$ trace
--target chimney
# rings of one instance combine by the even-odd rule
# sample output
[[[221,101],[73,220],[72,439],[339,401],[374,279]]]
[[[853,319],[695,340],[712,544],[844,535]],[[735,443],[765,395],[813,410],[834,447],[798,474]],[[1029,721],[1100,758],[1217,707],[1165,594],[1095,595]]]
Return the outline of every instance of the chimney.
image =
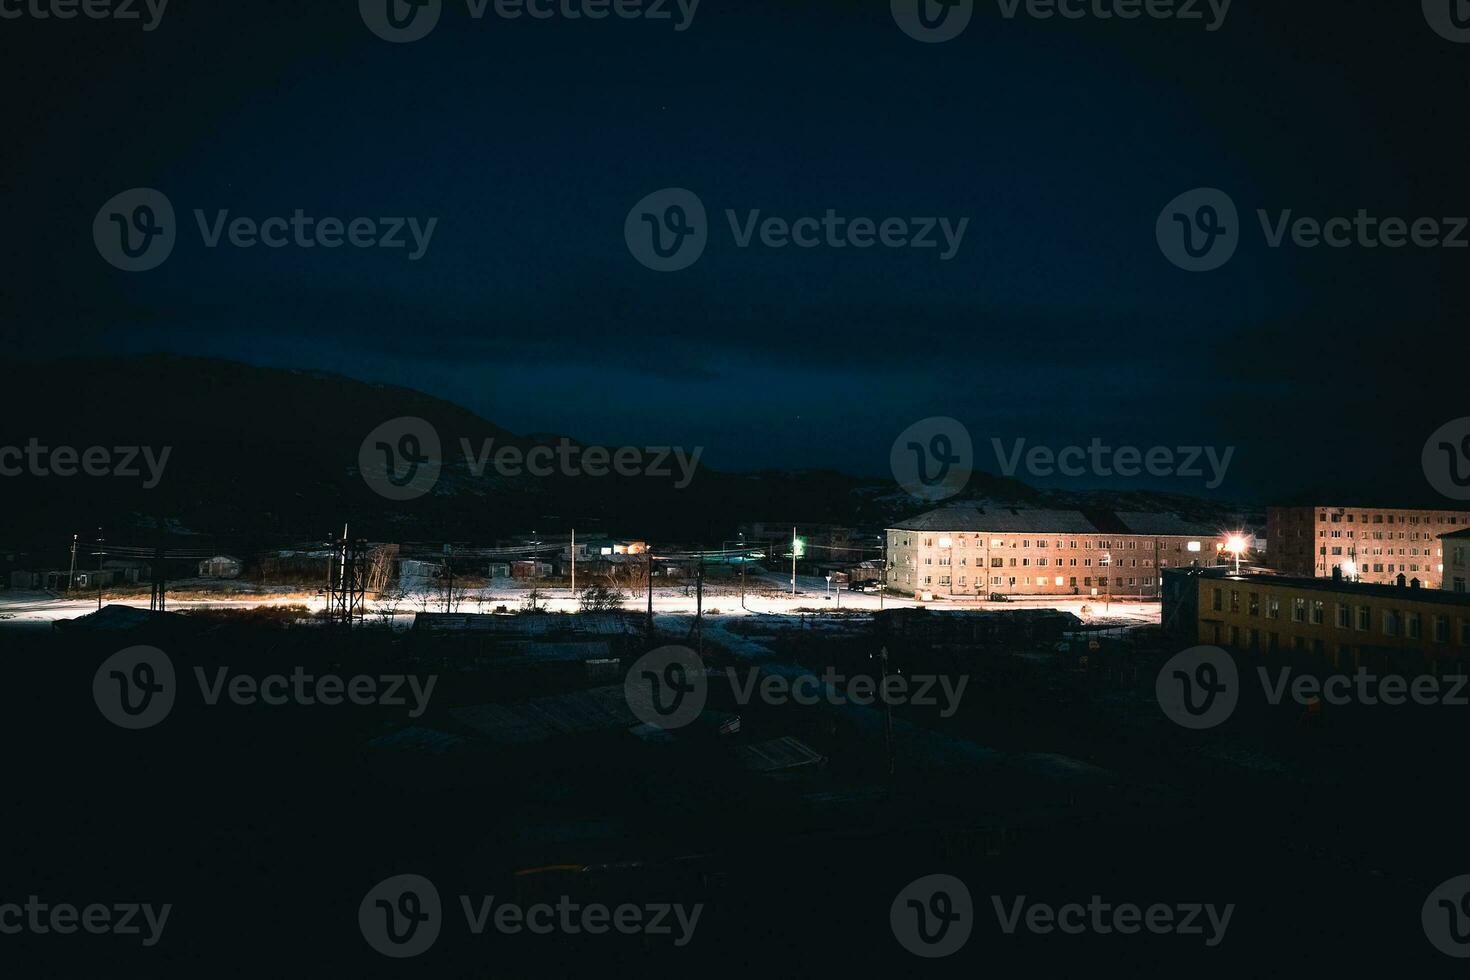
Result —
[[[1407,586],[1407,578],[1402,572],[1397,576],[1396,583],[1398,587],[1403,588]]]
[[[1422,586],[1420,580],[1416,577],[1415,579],[1411,580],[1410,585],[1411,589],[1418,589]]]
[[[1332,577],[1334,582],[1339,583],[1342,581],[1342,572],[1340,566],[1334,566]]]

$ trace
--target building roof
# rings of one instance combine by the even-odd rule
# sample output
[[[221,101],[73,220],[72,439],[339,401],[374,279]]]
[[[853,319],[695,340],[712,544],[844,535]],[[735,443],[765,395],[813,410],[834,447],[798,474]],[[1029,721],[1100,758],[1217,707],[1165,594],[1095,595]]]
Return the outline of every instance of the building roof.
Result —
[[[1313,578],[1268,574],[1224,574],[1210,577],[1213,581],[1237,582],[1255,586],[1335,593],[1374,598],[1396,598],[1409,601],[1457,606],[1470,609],[1470,593],[1459,593],[1443,589],[1417,588],[1385,584],[1354,582],[1329,578]]]
[[[1056,534],[1124,534],[1170,536],[1211,537],[1218,535],[1216,529],[1188,522],[1173,513],[1090,511],[996,507],[983,507],[967,504],[934,509],[893,525],[892,530]]]
[[[1118,511],[1115,515],[1131,533],[1138,534],[1169,536],[1213,537],[1220,533],[1217,528],[1196,522],[1188,521],[1176,514],[1164,512],[1144,512]]]
[[[1440,535],[1439,538],[1444,539],[1465,539],[1470,538],[1470,528],[1466,528],[1461,530]]]

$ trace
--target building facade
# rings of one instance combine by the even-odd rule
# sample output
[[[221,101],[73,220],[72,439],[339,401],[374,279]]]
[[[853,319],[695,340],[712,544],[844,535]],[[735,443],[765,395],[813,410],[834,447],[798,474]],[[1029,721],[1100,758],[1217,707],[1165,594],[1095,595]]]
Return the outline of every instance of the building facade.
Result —
[[[886,581],[888,588],[906,595],[972,597],[991,595],[1058,595],[1158,597],[1161,568],[1216,564],[1221,537],[1216,531],[1188,524],[1173,515],[1132,512],[1099,512],[960,506],[929,511],[886,530]]]
[[[1165,620],[1194,620],[1193,642],[1263,655],[1288,652],[1322,655],[1336,667],[1355,667],[1419,656],[1434,660],[1464,661],[1470,654],[1470,594],[1434,589],[1359,583],[1342,580],[1259,574],[1255,575],[1170,576]],[[1180,616],[1170,607],[1175,597],[1181,600]],[[1176,595],[1176,584],[1191,594]]]
[[[1470,528],[1441,536],[1441,547],[1443,559],[1443,588],[1456,593],[1465,593],[1470,590]]]
[[[1470,511],[1397,509],[1333,506],[1268,507],[1267,521],[1272,565],[1287,574],[1308,577],[1331,578],[1337,569],[1346,578],[1374,584],[1395,584],[1400,573],[1411,581],[1417,578],[1425,588],[1442,588],[1444,575],[1440,536],[1470,526]]]

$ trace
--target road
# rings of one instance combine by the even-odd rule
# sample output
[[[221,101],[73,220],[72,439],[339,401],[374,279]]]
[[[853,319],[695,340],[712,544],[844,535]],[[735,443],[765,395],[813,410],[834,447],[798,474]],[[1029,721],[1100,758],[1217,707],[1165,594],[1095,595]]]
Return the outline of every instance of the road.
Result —
[[[1091,625],[1130,626],[1158,624],[1161,610],[1158,602],[1112,601],[1082,597],[1040,597],[995,604],[987,601],[938,599],[931,602],[847,591],[834,592],[820,576],[798,576],[796,596],[791,593],[789,576],[769,575],[749,578],[742,608],[739,586],[724,582],[704,588],[703,609],[709,616],[794,615],[812,611],[854,610],[871,611],[904,607],[925,606],[936,609],[1002,610],[1024,608],[1053,608],[1071,612]],[[38,592],[0,591],[0,627],[47,627],[54,622],[86,615],[97,610],[96,596],[69,598]],[[239,584],[214,596],[202,596],[191,583],[188,591],[167,601],[170,611],[199,608],[240,609],[302,605],[314,612],[325,609],[326,596],[311,592],[261,588],[241,595]],[[457,611],[492,613],[501,605],[512,611],[524,608],[529,588],[521,585],[471,591]],[[657,614],[693,614],[697,605],[693,583],[655,588],[653,607]],[[540,607],[551,611],[570,612],[578,610],[579,598],[568,588],[541,588]],[[442,600],[433,595],[409,597],[398,604],[396,621],[405,626],[419,610],[443,611]],[[105,599],[104,603],[147,608],[149,598],[145,595]],[[630,610],[645,610],[647,599],[641,594],[628,597],[623,606]],[[381,602],[368,600],[369,610],[383,609]]]

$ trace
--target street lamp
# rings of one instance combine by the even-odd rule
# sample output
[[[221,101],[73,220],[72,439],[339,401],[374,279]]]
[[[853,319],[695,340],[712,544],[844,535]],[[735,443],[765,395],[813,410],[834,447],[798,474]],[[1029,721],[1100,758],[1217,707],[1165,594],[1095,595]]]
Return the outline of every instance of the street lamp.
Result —
[[[1247,543],[1245,537],[1241,534],[1234,534],[1229,536],[1225,544],[1224,550],[1229,553],[1233,553],[1235,560],[1235,574],[1240,575],[1240,562],[1242,553],[1247,549]]]
[[[1341,566],[1344,577],[1350,580],[1355,580],[1358,574],[1358,567],[1356,562],[1350,558],[1343,562]]]

